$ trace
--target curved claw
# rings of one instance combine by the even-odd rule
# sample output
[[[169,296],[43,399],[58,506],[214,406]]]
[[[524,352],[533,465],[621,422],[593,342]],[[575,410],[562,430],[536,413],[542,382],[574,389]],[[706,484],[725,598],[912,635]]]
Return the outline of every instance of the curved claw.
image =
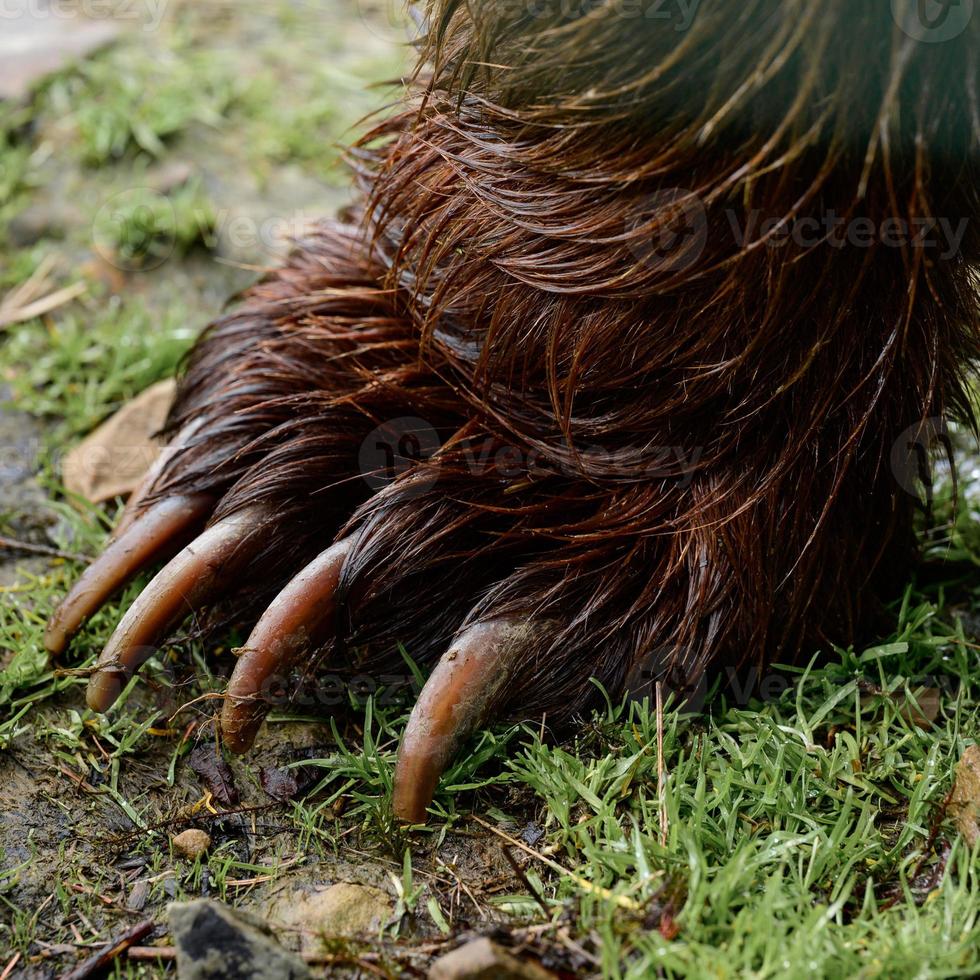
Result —
[[[204,524],[213,506],[213,499],[204,494],[167,498],[151,506],[122,533],[117,533],[103,552],[84,572],[50,618],[44,637],[45,648],[54,656],[62,653],[75,633],[113,594],[123,587],[143,569],[153,563],[170,557],[181,549]]]
[[[143,662],[155,653],[160,639],[191,612],[202,607],[221,595],[230,581],[265,544],[261,529],[268,510],[256,507],[247,509],[223,519],[206,530],[165,566],[153,579],[128,610],[102,652],[88,686],[87,701],[92,710],[105,711],[113,704],[125,684]]]
[[[322,553],[294,577],[270,605],[255,627],[245,645],[229,682],[221,718],[221,728],[224,742],[233,752],[242,753],[249,749],[270,705],[265,697],[270,680],[278,673],[287,671],[306,653],[317,648],[329,638],[334,623],[335,595],[343,565],[352,544],[349,538],[338,542]]]
[[[441,659],[427,681],[413,709],[399,749],[394,779],[393,807],[396,818],[409,823],[423,823],[440,777],[466,739],[485,724],[513,676],[521,654],[526,650],[533,627],[525,621],[502,617],[470,626],[461,633]]]

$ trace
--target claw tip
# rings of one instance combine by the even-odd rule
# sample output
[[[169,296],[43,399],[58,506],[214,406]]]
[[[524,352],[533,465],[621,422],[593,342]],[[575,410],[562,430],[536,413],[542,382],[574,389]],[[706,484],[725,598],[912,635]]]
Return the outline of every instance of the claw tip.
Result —
[[[99,713],[105,713],[115,702],[125,681],[116,674],[105,671],[101,671],[91,676],[86,693],[86,701],[90,709]]]

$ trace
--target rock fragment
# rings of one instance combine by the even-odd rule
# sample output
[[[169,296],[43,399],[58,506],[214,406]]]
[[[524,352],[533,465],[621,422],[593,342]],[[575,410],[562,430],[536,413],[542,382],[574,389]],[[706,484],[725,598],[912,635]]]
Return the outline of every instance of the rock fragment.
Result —
[[[339,882],[326,888],[294,889],[285,896],[272,911],[270,916],[291,930],[298,930],[301,936],[303,952],[313,955],[325,953],[331,940],[342,938],[374,939],[392,914],[391,898],[381,889],[349,882]]]
[[[179,980],[306,980],[310,975],[307,966],[294,955],[283,948],[261,923],[238,913],[221,903],[206,899],[170,904],[168,911],[171,932],[177,955],[177,973]]]
[[[467,943],[439,958],[431,967],[428,974],[428,980],[555,980],[555,974],[532,961],[520,959],[508,950],[486,938],[482,938]]]
[[[211,843],[211,838],[205,831],[191,828],[178,834],[172,838],[172,845],[175,852],[191,860],[201,856],[207,851]]]

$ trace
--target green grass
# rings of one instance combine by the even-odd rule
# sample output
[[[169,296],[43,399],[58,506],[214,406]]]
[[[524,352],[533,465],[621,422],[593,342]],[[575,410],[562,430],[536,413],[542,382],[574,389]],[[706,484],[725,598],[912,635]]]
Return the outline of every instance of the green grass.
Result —
[[[571,743],[543,743],[532,731],[485,733],[443,780],[427,835],[440,836],[451,826],[466,826],[472,808],[515,835],[534,812],[545,834],[537,848],[566,869],[564,876],[532,861],[531,875],[556,922],[575,921],[577,934],[597,936],[603,976],[643,978],[651,975],[720,977],[971,976],[980,970],[980,884],[977,861],[942,810],[957,760],[979,734],[975,652],[959,626],[945,623],[938,606],[910,591],[898,608],[896,632],[886,642],[862,652],[840,651],[824,667],[804,669],[778,700],[738,707],[717,695],[699,717],[668,710],[664,735],[669,831],[665,846],[660,842],[655,718],[646,703],[613,707]],[[378,717],[369,706],[362,753],[345,748],[318,763],[329,773],[320,788],[327,794],[316,806],[296,806],[296,816],[313,836],[331,841],[330,803],[343,792],[357,803],[345,816],[375,826],[379,840],[392,840],[383,820],[401,722]],[[924,683],[943,690],[937,723],[924,730],[908,720],[916,691]],[[525,893],[500,897],[499,907],[540,920],[538,904]],[[501,784],[534,794],[521,812],[509,813],[499,791]]]
[[[329,183],[344,186],[349,178],[341,163],[343,152],[341,142],[344,137],[352,138],[357,133],[352,127],[391,98],[391,87],[382,84],[373,90],[364,89],[354,98],[336,99],[337,87],[356,88],[373,79],[388,79],[392,73],[390,58],[384,60],[367,58],[343,69],[329,61],[315,64],[303,90],[285,105],[281,97],[282,83],[278,70],[268,70],[256,78],[242,96],[240,109],[253,122],[252,139],[249,144],[249,155],[261,171],[281,163],[295,163]]]
[[[28,194],[38,186],[38,181],[32,170],[30,159],[32,150],[22,135],[30,117],[24,109],[14,107],[0,101],[0,233],[4,230],[10,218],[14,216]],[[0,285],[5,277],[0,265]]]
[[[216,215],[198,180],[190,180],[166,195],[147,187],[138,186],[119,192],[108,199],[95,215],[93,223],[93,241],[98,251],[110,264],[124,271],[149,271],[176,256],[183,256],[195,245],[212,242]]]
[[[647,705],[615,706],[593,720],[574,741],[550,745],[525,728],[484,733],[445,777],[434,805],[434,820],[419,837],[394,832],[390,819],[391,776],[405,710],[366,705],[360,742],[351,742],[335,727],[336,751],[317,762],[325,774],[316,792],[286,811],[297,853],[326,855],[343,846],[342,834],[357,826],[370,847],[402,865],[408,852],[425,855],[447,833],[474,829],[473,812],[514,836],[531,819],[545,832],[535,848],[564,870],[531,859],[528,876],[550,912],[598,957],[603,976],[791,977],[798,976],[930,977],[974,975],[980,968],[980,889],[977,854],[971,854],[942,809],[957,761],[980,729],[975,651],[953,609],[911,587],[896,608],[895,632],[867,651],[840,651],[821,667],[804,669],[777,700],[736,707],[717,694],[699,717],[668,709],[664,735],[669,831],[665,847],[660,844],[655,718]],[[0,741],[32,722],[32,711],[56,694],[72,688],[79,703],[83,677],[61,674],[36,655],[44,619],[73,573],[62,565],[0,609],[0,646],[21,650],[0,681]],[[80,753],[94,759],[93,734],[110,750],[101,785],[138,827],[150,823],[141,803],[125,797],[126,762],[146,748],[153,718],[140,717],[124,704],[105,720],[75,707],[56,724],[34,725],[33,737],[46,741],[53,757],[75,768]],[[401,870],[403,910],[439,925],[447,922],[436,893]],[[96,617],[75,646],[74,665],[91,663],[119,613],[112,607]],[[518,924],[543,920],[538,904],[521,886],[493,901]],[[936,725],[923,729],[911,722],[909,704],[923,684],[942,692]],[[94,550],[107,522],[96,512],[72,518],[76,547]],[[228,894],[220,882],[242,871],[234,855],[219,850],[206,859],[217,894]],[[14,948],[23,947],[32,925],[26,912],[7,926]],[[163,663],[149,663],[143,683],[168,683]],[[179,883],[178,893],[193,895],[196,869]],[[348,805],[340,817],[332,806],[342,797]]]
[[[83,707],[85,675],[140,583],[91,619],[61,666],[42,655],[43,624],[81,566],[60,558],[0,589],[0,752],[27,741],[42,747],[47,762],[85,779],[131,834],[126,847],[146,857],[153,915],[171,898],[198,895],[206,869],[214,896],[248,902],[233,880],[254,875],[278,879],[302,855],[312,876],[352,846],[387,873],[397,910],[379,943],[457,933],[461,918],[437,872],[473,838],[491,854],[504,842],[483,825],[516,839],[531,824],[537,835],[521,879],[481,899],[519,936],[535,933],[560,960],[568,951],[554,938],[563,932],[584,950],[579,969],[607,977],[960,977],[980,975],[980,865],[943,807],[959,758],[980,735],[976,624],[980,611],[980,528],[975,487],[969,487],[946,538],[929,543],[927,557],[955,560],[938,584],[912,581],[894,603],[892,632],[867,649],[829,651],[819,663],[790,673],[788,687],[771,701],[734,704],[717,692],[696,717],[670,705],[663,730],[667,835],[661,843],[656,718],[646,704],[615,705],[583,723],[577,737],[553,744],[525,726],[483,732],[444,776],[427,827],[409,833],[391,820],[391,780],[406,706],[356,698],[332,722],[330,748],[314,761],[320,782],[304,800],[274,808],[278,834],[265,852],[247,860],[226,840],[193,864],[176,865],[167,845],[183,757],[192,743],[144,694],[181,681],[180,700],[218,690],[225,661],[187,640],[147,663],[114,712],[100,717]],[[45,179],[34,166],[49,138],[61,133],[89,200],[100,202],[154,159],[177,159],[202,134],[248,135],[242,158],[262,180],[275,181],[279,164],[297,165],[328,181],[337,176],[335,152],[316,154],[310,132],[332,139],[379,100],[339,104],[339,77],[362,71],[380,80],[394,74],[369,54],[358,64],[312,65],[297,78],[273,37],[249,80],[234,78],[225,53],[180,30],[125,43],[47,85],[30,113],[0,117],[0,226],[42,193]],[[12,327],[0,335],[0,374],[18,408],[46,421],[48,457],[42,481],[51,494],[52,540],[68,552],[94,556],[113,523],[113,510],[63,498],[56,457],[137,392],[172,372],[200,325],[177,286],[162,312],[141,296],[142,275],[163,283],[210,230],[208,193],[192,181],[163,199],[149,191],[130,193],[95,236],[138,275],[120,297],[109,297],[92,277],[88,297],[57,314]],[[72,934],[17,898],[39,847],[32,838],[27,862],[0,854],[0,949],[36,956],[39,942],[72,941]],[[61,845],[53,904],[66,921],[104,922],[101,902],[71,886],[110,890],[115,883]],[[0,242],[0,295],[25,280],[56,245],[46,240],[19,252]],[[913,703],[924,691],[939,698],[936,722],[920,728]],[[158,969],[118,962],[114,976],[158,976]],[[305,719],[281,711],[269,726],[274,735]],[[90,225],[69,233],[70,244],[92,245]],[[149,758],[156,767],[152,793],[139,778]],[[938,511],[951,515],[948,492]],[[159,267],[161,248],[174,253]]]
[[[60,442],[85,434],[128,400],[156,381],[171,375],[196,334],[178,298],[162,320],[137,299],[112,298],[102,302],[97,299],[89,310],[66,313],[51,325],[34,320],[10,330],[5,347],[6,378],[18,409],[56,421],[51,436]]]
[[[141,152],[157,158],[164,156],[169,142],[195,124],[218,128],[240,88],[234,60],[229,53],[194,44],[178,34],[165,48],[137,43],[119,45],[103,56],[85,62],[47,85],[40,115],[58,119],[61,125],[74,130],[72,145],[86,166],[100,166]]]

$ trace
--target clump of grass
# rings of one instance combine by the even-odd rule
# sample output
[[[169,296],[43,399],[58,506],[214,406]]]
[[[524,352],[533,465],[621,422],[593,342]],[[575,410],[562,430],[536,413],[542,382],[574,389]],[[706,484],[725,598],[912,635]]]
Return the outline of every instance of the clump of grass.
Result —
[[[980,968],[980,888],[976,860],[950,823],[936,847],[931,836],[963,749],[980,735],[976,653],[959,622],[945,623],[940,608],[909,591],[898,609],[896,632],[887,642],[859,653],[844,650],[819,669],[810,667],[776,700],[729,706],[722,697],[709,703],[706,715],[687,719],[668,711],[664,740],[669,779],[666,803],[671,831],[665,846],[660,843],[655,721],[646,705],[615,708],[590,735],[559,747],[532,741],[510,765],[517,781],[531,788],[544,804],[546,842],[572,874],[551,882],[551,899],[567,913],[573,909],[582,930],[598,931],[603,976],[939,976],[971,974]],[[925,685],[938,690],[941,706],[935,724],[916,724],[915,695]],[[599,887],[582,888],[576,878]]]
[[[233,64],[217,50],[198,47],[178,39],[170,46],[149,51],[134,43],[119,46],[51,82],[47,88],[44,115],[73,123],[78,135],[77,146],[84,164],[99,166],[138,151],[157,157],[164,155],[166,143],[195,123],[218,126],[239,88]]]
[[[26,132],[30,118],[28,111],[21,107],[15,107],[0,101],[0,229],[3,229],[20,208],[26,195],[38,184],[30,163],[32,148]],[[5,274],[0,266],[0,282]]]
[[[92,313],[66,313],[53,325],[32,321],[10,330],[5,350],[6,379],[12,389],[15,405],[21,410],[58,421],[50,433],[51,442],[62,442],[87,432],[125,402],[156,381],[171,375],[196,334],[183,310],[176,304],[161,316],[153,313],[138,299],[109,298]]]
[[[93,227],[95,245],[107,260],[127,270],[154,268],[175,255],[183,255],[195,245],[210,240],[216,219],[213,209],[198,180],[190,180],[165,196],[149,187],[134,187],[113,196],[97,213]]]
[[[4,260],[0,267],[0,292],[5,292],[22,284],[37,270],[44,258],[47,249],[45,245],[36,246],[16,251],[8,256],[0,254]]]

